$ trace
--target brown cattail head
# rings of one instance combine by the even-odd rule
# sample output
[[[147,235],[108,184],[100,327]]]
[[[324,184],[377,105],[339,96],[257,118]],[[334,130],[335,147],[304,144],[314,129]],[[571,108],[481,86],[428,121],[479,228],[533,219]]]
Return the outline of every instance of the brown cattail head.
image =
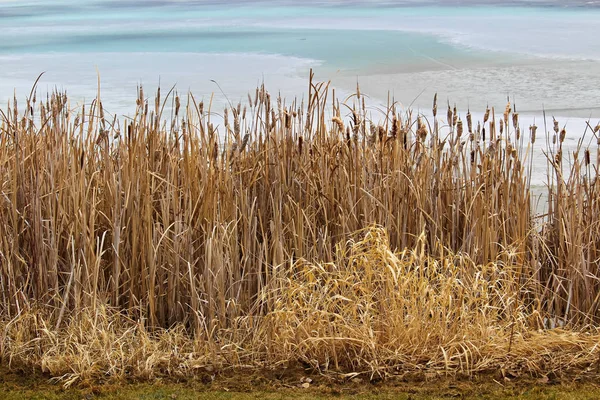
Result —
[[[594,129],[594,133],[598,133],[600,130],[600,124],[598,124]]]
[[[499,128],[501,136],[503,134],[504,126],[504,122],[505,121],[501,120],[499,122]]]
[[[487,123],[488,120],[490,115],[490,111],[489,107],[487,107],[484,115],[484,119],[483,120],[484,124]]]
[[[566,130],[563,128],[560,132],[560,143],[563,143],[566,136]]]
[[[435,118],[437,114],[437,93],[435,93],[433,103],[433,117]]]
[[[466,118],[467,120],[467,125],[468,131],[471,135],[473,133],[472,124],[472,116],[470,112],[470,110],[468,110]]]
[[[508,127],[509,117],[511,113],[511,104],[509,100],[508,102],[505,109],[503,117],[504,117],[504,122],[508,131]]]
[[[426,126],[423,122],[420,116],[417,121],[417,127],[418,125],[417,132],[417,137],[422,141],[424,141],[428,133]]]
[[[449,103],[448,102],[447,117],[447,122],[449,127],[452,127],[453,125],[453,113]]]
[[[557,135],[559,131],[559,124],[557,120],[553,117],[554,131]]]
[[[240,153],[244,151],[248,143],[250,135],[248,132],[247,134],[245,134],[242,140],[242,143],[240,147]]]
[[[179,96],[176,96],[175,99],[175,116],[178,116],[179,111],[180,107],[180,100]]]
[[[585,161],[585,165],[587,166],[589,165],[591,161],[590,160],[590,153],[589,149],[586,148],[585,153],[584,151]]]
[[[457,132],[459,138],[462,134],[463,132],[463,124],[461,119],[458,119],[457,126]]]
[[[302,154],[303,148],[303,137],[301,134],[298,138],[298,153],[301,154]]]
[[[530,131],[531,143],[534,144],[536,139],[536,135],[537,127],[536,125],[531,125],[529,129],[530,129]]]
[[[382,143],[386,134],[386,132],[383,126],[378,126],[378,132],[379,142]]]
[[[394,114],[392,122],[391,136],[395,139],[398,135],[399,129],[399,122],[395,113]]]
[[[456,105],[455,104],[453,111],[453,126],[456,126],[458,121],[458,117]]]
[[[518,127],[519,114],[515,112],[512,117],[512,120],[514,129],[517,129]]]
[[[554,160],[556,164],[561,164],[562,162],[562,150],[559,150],[555,156],[555,160]]]

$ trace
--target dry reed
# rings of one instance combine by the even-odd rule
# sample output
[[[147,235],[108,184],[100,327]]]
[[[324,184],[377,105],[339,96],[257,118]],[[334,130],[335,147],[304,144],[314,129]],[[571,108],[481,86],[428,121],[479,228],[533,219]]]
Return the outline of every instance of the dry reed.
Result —
[[[548,145],[548,213],[535,215],[528,176],[537,127],[530,127],[530,142],[521,139],[517,116],[509,104],[498,122],[493,109],[486,110],[484,121],[473,132],[472,115],[467,113],[467,136],[457,112],[448,105],[447,126],[389,108],[380,125],[371,119],[359,95],[347,119],[337,98],[330,100],[328,84],[311,82],[307,103],[274,101],[262,86],[247,104],[226,110],[220,134],[215,127],[212,108],[188,94],[187,103],[174,93],[149,103],[140,87],[134,118],[108,120],[99,98],[87,109],[71,110],[66,96],[56,92],[42,102],[32,96],[21,110],[15,101],[2,116],[0,137],[0,357],[4,363],[40,367],[68,384],[84,379],[189,375],[200,369],[231,367],[273,367],[299,360],[320,371],[384,376],[418,371],[473,373],[498,369],[517,375],[553,372],[594,373],[598,367],[600,192],[590,149],[578,149],[568,167],[564,162],[564,130],[554,125],[560,141]],[[175,99],[174,115],[166,124],[162,112],[170,95]]]

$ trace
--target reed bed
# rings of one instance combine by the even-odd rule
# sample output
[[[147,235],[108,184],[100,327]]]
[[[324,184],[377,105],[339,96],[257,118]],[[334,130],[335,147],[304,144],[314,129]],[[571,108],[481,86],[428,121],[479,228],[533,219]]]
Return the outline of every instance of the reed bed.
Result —
[[[140,87],[134,117],[120,120],[108,117],[98,96],[89,108],[72,109],[65,94],[55,93],[40,101],[33,92],[22,106],[16,99],[0,116],[0,361],[13,367],[40,368],[66,384],[88,379],[184,376],[226,368],[278,368],[297,361],[317,371],[349,377],[364,373],[372,377],[420,373],[471,374],[497,370],[510,376],[559,374],[595,375],[600,367],[599,295],[600,187],[596,178],[600,149],[579,147],[571,155],[562,149],[565,133],[556,122],[546,134],[536,127],[522,127],[510,104],[500,114],[489,108],[482,121],[473,121],[469,111],[464,121],[450,104],[442,118],[434,98],[433,120],[398,110],[393,102],[374,118],[360,92],[340,103],[326,84],[311,81],[306,102],[273,99],[262,86],[247,101],[216,115],[213,105],[172,93],[149,100]],[[541,214],[533,204],[529,177],[534,147],[543,145],[548,159],[548,206]],[[597,136],[598,126],[584,133]]]

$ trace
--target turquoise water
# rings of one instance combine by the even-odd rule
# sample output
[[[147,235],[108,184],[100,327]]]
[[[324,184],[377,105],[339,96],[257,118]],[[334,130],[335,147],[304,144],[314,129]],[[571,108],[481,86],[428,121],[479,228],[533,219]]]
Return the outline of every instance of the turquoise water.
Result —
[[[0,0],[0,105],[6,104],[16,88],[17,94],[28,93],[37,75],[45,70],[40,89],[67,88],[74,99],[88,100],[96,94],[96,74],[100,73],[105,90],[105,103],[119,113],[128,113],[138,83],[175,85],[183,91],[192,90],[197,96],[208,96],[217,91],[217,101],[225,102],[225,96],[240,100],[258,84],[265,82],[271,91],[300,96],[305,92],[308,68],[314,68],[319,79],[332,80],[341,93],[353,91],[358,79],[374,99],[385,99],[390,91],[400,101],[422,107],[429,106],[434,91],[466,108],[482,109],[491,104],[501,108],[507,96],[517,98],[525,111],[536,113],[548,109],[571,116],[599,115],[600,81],[600,9],[590,1],[512,1],[493,5],[484,1],[334,1],[236,1],[218,2],[190,0],[69,1],[65,0],[23,1]]]

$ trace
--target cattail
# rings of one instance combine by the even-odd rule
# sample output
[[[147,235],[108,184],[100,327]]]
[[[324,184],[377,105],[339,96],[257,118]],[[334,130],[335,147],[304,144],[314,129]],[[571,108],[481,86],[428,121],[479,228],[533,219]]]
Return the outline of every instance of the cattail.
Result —
[[[456,126],[458,121],[458,116],[456,106],[455,104],[453,111],[453,126]]]
[[[511,105],[509,100],[505,109],[504,115],[504,122],[508,131],[508,126],[509,116],[511,112]]]
[[[332,118],[332,122],[337,126],[338,130],[342,132],[342,134],[345,130],[345,128],[343,122],[341,118],[337,116],[336,116]]]
[[[452,110],[449,103],[448,102],[447,118],[447,122],[449,127],[452,127],[453,125],[453,115]]]
[[[179,112],[180,106],[180,100],[179,96],[176,96],[175,99],[175,116],[177,117]]]
[[[531,143],[534,144],[536,139],[536,135],[537,127],[536,125],[531,125],[530,127]]]
[[[600,124],[598,124],[594,129],[594,133],[598,133],[600,130]]]
[[[499,128],[501,136],[503,134],[504,126],[504,122],[505,121],[501,120],[499,122]]]
[[[459,119],[457,123],[457,131],[458,137],[462,137],[461,136],[463,132],[463,124],[461,119]]]
[[[437,93],[435,93],[433,103],[433,117],[435,118],[437,114]]]
[[[157,93],[155,100],[155,109],[157,113],[160,108],[160,104],[161,90],[158,86]]]
[[[487,110],[486,111],[484,115],[484,119],[483,120],[484,124],[487,123],[488,120],[490,115],[490,111],[489,107],[485,109]]]
[[[215,142],[213,148],[213,152],[212,157],[214,162],[216,163],[218,159],[218,145],[216,141]]]
[[[239,138],[240,132],[241,131],[240,126],[239,114],[235,113],[237,114],[234,117],[234,133],[236,138]]]
[[[101,120],[104,120],[104,112],[103,108],[102,103],[100,100],[98,103],[99,113],[99,115]]]
[[[417,131],[417,135],[420,140],[423,141],[425,140],[428,133],[426,126],[422,121],[423,120],[419,117],[417,121],[418,128]],[[459,135],[460,137],[460,132]]]
[[[471,135],[473,133],[472,118],[472,114],[471,116],[470,110],[468,110],[466,118],[467,120],[467,125],[468,131]]]
[[[512,120],[514,129],[516,129],[518,128],[518,124],[519,114],[515,112],[512,117]]]
[[[204,102],[200,102],[199,105],[199,110],[200,116],[201,118],[204,114]]]
[[[557,135],[559,131],[559,124],[557,120],[553,118],[554,127],[554,131]]]
[[[398,135],[398,122],[395,112],[394,114],[392,124],[391,136],[395,139]]]
[[[303,148],[303,136],[299,136],[298,139],[298,150],[299,154],[302,154]]]
[[[475,154],[476,154],[475,150],[471,150],[470,155],[471,164],[474,164],[475,160]]]
[[[563,143],[566,136],[566,130],[563,128],[560,132],[560,138],[559,136],[560,142],[561,143]]]
[[[584,151],[585,161],[585,165],[587,166],[589,165],[591,161],[590,160],[590,153],[589,149],[586,148],[585,153]]]
[[[370,125],[370,136],[369,134],[367,138],[367,142],[369,145],[373,145],[377,140],[377,130],[375,125],[371,122]]]

